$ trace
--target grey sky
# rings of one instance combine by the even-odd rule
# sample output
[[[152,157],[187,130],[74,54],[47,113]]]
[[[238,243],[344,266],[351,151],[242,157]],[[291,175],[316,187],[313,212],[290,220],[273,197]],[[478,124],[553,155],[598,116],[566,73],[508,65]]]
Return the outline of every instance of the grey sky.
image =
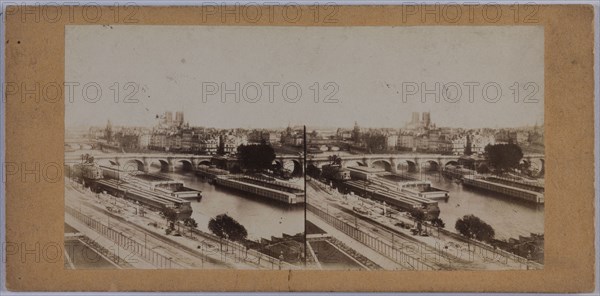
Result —
[[[351,127],[356,120],[364,127],[402,127],[413,111],[430,111],[432,119],[438,126],[474,127],[508,127],[543,124],[543,105],[544,51],[543,26],[457,27],[237,27],[179,26],[66,26],[65,82],[78,82],[72,101],[66,100],[66,127],[105,124],[109,118],[117,125],[154,125],[156,115],[168,110],[185,112],[186,120],[193,125],[220,127],[280,127],[298,124]],[[403,85],[414,92],[413,85],[434,89],[437,81],[441,85],[454,82],[461,87],[462,95],[457,103],[446,102],[440,92],[428,95],[425,103],[421,102],[421,89],[403,101]],[[203,102],[203,83],[233,89],[237,81],[240,85],[239,103],[234,102],[234,95],[228,95],[226,104],[221,102],[220,90]],[[96,103],[88,103],[82,96],[83,85],[92,82],[99,84],[103,94]],[[297,82],[303,93],[296,103],[287,102],[282,95],[283,85]],[[500,86],[502,95],[496,103],[488,103],[482,95],[483,85]],[[136,88],[124,89],[128,81],[140,86],[133,97],[139,103],[123,103],[122,98]],[[256,95],[256,84],[261,86],[262,95],[257,103],[246,102],[243,95],[244,85],[250,99]],[[322,103],[323,97],[334,90],[334,85],[340,87],[334,97],[339,103]],[[532,98],[538,103],[524,103],[522,99],[534,89],[539,88]],[[114,83],[120,86],[120,103],[114,103]],[[314,102],[314,83],[321,87],[319,104]],[[273,102],[269,102],[268,82],[275,82]],[[515,83],[520,86],[519,102],[515,104],[513,90]],[[490,99],[496,98],[496,88],[490,87],[487,94]],[[290,99],[295,97],[295,87],[289,87],[288,94]],[[88,88],[89,97],[95,97],[95,88]],[[474,91],[473,102],[469,101],[469,89]],[[451,98],[456,96],[454,87],[449,89]],[[470,87],[464,84],[471,82],[480,84]],[[324,89],[328,82],[333,82],[328,89]],[[529,89],[523,89],[530,82]]]

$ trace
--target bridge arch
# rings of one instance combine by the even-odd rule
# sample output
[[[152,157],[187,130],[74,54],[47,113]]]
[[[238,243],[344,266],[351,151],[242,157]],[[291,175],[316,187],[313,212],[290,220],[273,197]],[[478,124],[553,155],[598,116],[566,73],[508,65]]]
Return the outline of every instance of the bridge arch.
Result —
[[[202,160],[200,161],[199,161],[198,165],[203,165],[210,166],[212,164],[210,160]]]
[[[457,166],[459,165],[458,161],[450,160],[451,161],[447,161],[444,165],[444,167],[451,166],[449,165]]]
[[[131,160],[127,160],[123,165],[123,170],[128,171],[146,171],[146,166],[142,160],[136,159],[129,159]]]
[[[272,164],[273,168],[277,169],[281,169],[285,166],[283,166],[283,161],[278,159],[276,159],[272,161]]]
[[[541,164],[541,169],[539,173],[539,176],[544,176],[545,172],[545,160],[544,158],[540,158],[539,160]]]
[[[169,171],[170,167],[169,163],[167,160],[161,159],[152,159],[149,164],[149,167],[156,168],[160,168],[158,169],[162,172],[166,172]]]
[[[372,162],[371,167],[376,168],[382,168],[387,171],[391,172],[392,170],[392,165],[390,161],[382,159],[380,159]]]
[[[526,158],[522,159],[522,162],[528,163],[533,171],[536,171],[538,176],[543,176],[545,172],[545,160],[542,158],[535,158],[531,157],[533,158]]]
[[[301,162],[297,160],[292,160],[292,161],[294,165],[292,173],[293,176],[301,176],[303,173],[303,167]]]
[[[417,163],[411,160],[400,160],[397,166],[397,171],[400,172],[417,172],[418,170],[418,168]]]
[[[180,159],[176,161],[177,164],[181,164],[181,169],[184,171],[192,171],[194,170],[194,166],[192,162],[192,161],[185,159]]]
[[[439,161],[429,159],[421,162],[422,170],[423,171],[439,171],[440,165],[438,162]]]

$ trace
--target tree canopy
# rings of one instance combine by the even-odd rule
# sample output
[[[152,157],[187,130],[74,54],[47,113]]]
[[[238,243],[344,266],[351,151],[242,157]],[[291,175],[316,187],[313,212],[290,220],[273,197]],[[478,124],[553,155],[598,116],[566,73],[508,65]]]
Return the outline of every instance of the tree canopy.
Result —
[[[444,228],[445,228],[445,224],[443,220],[440,218],[435,218],[431,220],[432,225],[437,227]]]
[[[273,160],[277,157],[276,156],[274,149],[269,145],[265,143],[262,143],[258,145],[240,145],[237,150],[238,150],[238,156],[243,168],[253,171],[257,171],[264,170],[271,168]]]
[[[173,209],[169,208],[166,208],[162,210],[161,213],[165,218],[169,224],[169,228],[172,229],[174,229],[174,225],[177,220],[178,220],[178,216],[177,212]]]
[[[194,218],[188,217],[183,220],[184,224],[184,226],[188,227],[188,228],[191,234],[193,229],[198,227],[198,223],[196,222]]]
[[[228,239],[234,241],[241,241],[247,238],[247,232],[246,228],[234,219],[226,214],[221,214],[210,220],[208,226],[209,230],[214,234],[222,238]]]
[[[363,140],[365,144],[368,151],[382,151],[386,149],[386,138],[384,135],[380,134],[375,134],[369,133],[363,135]]]
[[[473,238],[482,241],[490,241],[494,238],[495,234],[494,229],[490,225],[483,221],[479,218],[473,215],[466,215],[456,221],[455,228],[460,234],[469,238]]]
[[[337,155],[330,155],[328,158],[331,164],[334,165],[341,165],[342,159]]]
[[[418,221],[423,221],[425,218],[425,213],[421,210],[413,210],[411,213],[412,217],[416,219]]]
[[[491,165],[497,169],[495,170],[503,171],[514,168],[518,167],[520,162],[523,157],[523,153],[521,149],[518,145],[514,144],[498,144],[494,145],[487,145],[485,148],[486,157]]]
[[[476,169],[477,173],[484,174],[490,173],[490,169],[489,168],[486,164],[483,163],[476,167]]]
[[[191,218],[191,217],[183,220],[185,226],[192,228],[196,228],[198,225],[194,218]]]

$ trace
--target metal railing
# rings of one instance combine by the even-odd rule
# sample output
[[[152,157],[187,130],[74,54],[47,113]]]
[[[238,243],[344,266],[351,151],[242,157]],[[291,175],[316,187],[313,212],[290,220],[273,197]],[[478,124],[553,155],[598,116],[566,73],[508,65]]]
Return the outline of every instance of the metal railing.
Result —
[[[85,224],[92,229],[115,243],[121,248],[137,255],[149,263],[158,268],[165,269],[170,269],[174,265],[171,259],[160,254],[147,247],[143,244],[104,224],[91,217],[86,215],[79,211],[67,206],[65,208],[65,212]]]
[[[439,268],[424,262],[421,258],[417,258],[409,254],[402,248],[398,248],[393,245],[379,239],[337,218],[312,205],[307,204],[307,209],[340,231],[370,248],[380,254],[409,269],[420,270],[438,270]]]

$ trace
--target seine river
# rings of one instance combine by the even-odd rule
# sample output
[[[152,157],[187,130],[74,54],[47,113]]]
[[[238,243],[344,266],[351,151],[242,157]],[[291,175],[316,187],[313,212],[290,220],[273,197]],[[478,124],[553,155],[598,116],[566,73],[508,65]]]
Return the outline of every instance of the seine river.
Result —
[[[199,202],[192,199],[191,203],[193,210],[192,216],[196,221],[200,230],[208,231],[208,224],[210,219],[220,214],[226,213],[235,219],[247,229],[249,239],[271,238],[271,236],[281,237],[283,232],[291,235],[304,232],[304,204],[291,206],[272,201],[268,199],[237,191],[209,184],[204,180],[193,173],[177,169],[171,173],[160,173],[175,179],[184,182],[186,186],[202,191],[203,199]],[[160,170],[152,167],[151,171],[155,170]]]
[[[223,213],[227,213],[247,228],[250,239],[270,238],[272,236],[280,236],[284,233],[289,234],[296,234],[304,231],[304,209],[303,205],[290,206],[274,202],[270,200],[208,184],[191,172],[185,172],[179,169],[172,173],[162,173],[172,178],[183,181],[186,186],[203,191],[203,198],[201,202],[191,201],[194,211],[192,215],[199,224],[198,228],[207,231],[208,222],[211,218]],[[413,173],[412,176],[424,180],[430,180],[435,187],[449,191],[450,197],[448,201],[438,201],[441,212],[440,216],[446,224],[446,228],[453,231],[456,220],[465,215],[473,214],[490,224],[495,230],[497,238],[501,239],[516,238],[520,235],[526,235],[544,232],[544,206],[526,202],[499,194],[470,188],[444,178],[438,172],[430,172],[426,174]],[[151,172],[156,172],[160,169],[152,167]],[[79,155],[82,151],[72,152]],[[96,152],[91,149],[85,152]]]
[[[203,198],[201,202],[192,201],[192,206],[194,211],[192,215],[199,225],[199,229],[206,230],[210,218],[223,213],[227,213],[247,228],[250,239],[270,238],[272,236],[279,236],[283,233],[296,234],[304,231],[304,209],[302,205],[290,206],[277,203],[267,199],[209,184],[192,173],[177,170],[172,173],[162,173],[174,179],[182,181],[189,187],[203,191]],[[440,217],[446,224],[446,228],[453,231],[456,220],[466,215],[472,214],[479,217],[494,228],[498,239],[518,238],[519,235],[527,236],[531,233],[544,233],[544,206],[526,202],[499,194],[470,188],[445,178],[435,172],[424,174],[417,173],[411,175],[420,179],[431,181],[434,187],[449,191],[450,197],[448,201],[438,201],[441,212]]]
[[[414,173],[413,176],[423,180],[427,180],[431,181],[434,187],[449,191],[450,197],[447,202],[439,201],[439,205],[441,212],[440,217],[446,224],[446,228],[453,231],[456,220],[465,215],[473,214],[489,224],[494,228],[498,239],[518,238],[519,234],[527,236],[531,233],[544,233],[544,206],[526,202],[499,194],[491,192],[474,189],[452,181],[443,177],[438,172],[432,172],[425,174]]]

